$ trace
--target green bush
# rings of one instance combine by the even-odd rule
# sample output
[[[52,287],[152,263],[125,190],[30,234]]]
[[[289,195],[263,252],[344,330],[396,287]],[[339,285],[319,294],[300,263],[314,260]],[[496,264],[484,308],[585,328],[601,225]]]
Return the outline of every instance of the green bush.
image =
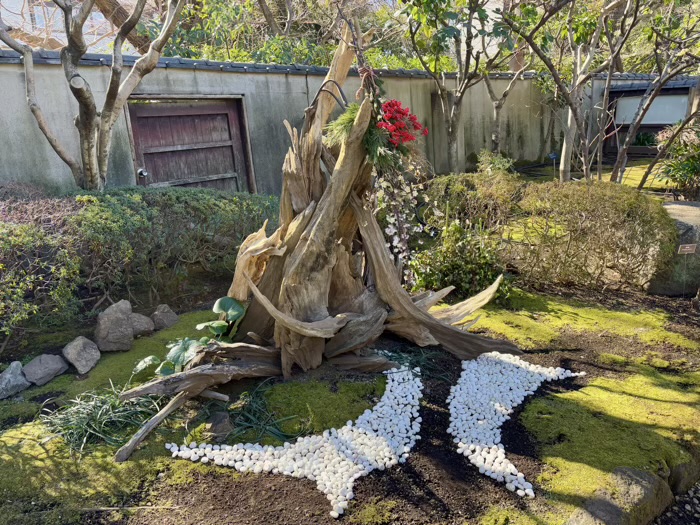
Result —
[[[161,292],[175,289],[194,270],[203,270],[212,275],[230,275],[233,271],[238,246],[243,239],[269,219],[275,229],[278,212],[278,198],[268,196],[226,193],[214,190],[173,188],[165,189],[146,189],[133,187],[101,193],[84,193],[56,198],[0,200],[0,331],[7,333],[36,314],[55,312],[72,313],[66,306],[76,302],[76,293],[83,298],[141,288]]]
[[[658,134],[659,143],[668,147],[668,154],[661,166],[662,176],[673,183],[686,200],[700,200],[700,125],[695,125],[684,128],[672,143],[668,144],[676,130],[676,126],[669,127]]]
[[[232,194],[214,190],[173,188],[152,190],[136,188],[130,188],[102,194],[79,194],[74,199],[84,205],[70,221],[71,234],[79,238],[81,257],[88,287],[108,291],[115,288],[143,285],[161,289],[184,279],[192,267],[198,267],[210,272],[229,273],[233,271],[238,246],[247,235],[261,227],[265,220],[270,220],[274,229],[277,218],[277,198],[246,194]]]
[[[520,204],[524,216],[513,222],[510,229],[511,249],[504,255],[507,261],[517,267],[521,276],[526,282],[597,287],[603,284],[645,285],[656,271],[666,267],[673,257],[678,234],[674,223],[659,201],[628,187],[607,183],[549,183],[529,185]]]
[[[59,236],[49,234],[38,227],[30,224],[0,223],[0,337],[0,343],[12,333],[14,327],[34,316],[41,318],[49,316],[64,317],[74,310],[76,306],[73,294],[76,288],[79,271],[79,261],[71,249],[71,245],[65,245]]]
[[[429,202],[433,204],[433,209],[426,214],[426,221],[431,226],[440,228],[455,220],[464,223],[468,221],[474,224],[479,223],[488,229],[503,225],[512,217],[525,185],[517,176],[501,170],[489,173],[482,173],[451,175],[435,178],[428,183],[427,192]]]
[[[453,222],[444,228],[437,244],[426,250],[417,254],[410,263],[414,276],[416,289],[438,290],[450,286],[456,286],[451,296],[456,299],[465,299],[476,294],[492,284],[503,271],[498,259],[496,242],[490,232],[478,227],[466,229],[457,222]],[[500,291],[501,296],[507,295],[507,287],[503,284]]]

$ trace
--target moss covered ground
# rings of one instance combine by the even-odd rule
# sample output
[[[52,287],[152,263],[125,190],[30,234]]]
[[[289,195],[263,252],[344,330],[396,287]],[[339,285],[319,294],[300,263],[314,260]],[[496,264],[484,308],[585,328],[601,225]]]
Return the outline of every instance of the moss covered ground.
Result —
[[[555,354],[550,348],[565,331],[611,334],[638,341],[639,355],[609,347],[593,348],[588,360],[610,371],[577,390],[558,391],[531,399],[519,416],[519,422],[534,439],[542,467],[536,481],[537,499],[513,506],[506,501],[490,507],[482,516],[468,521],[469,525],[562,525],[570,513],[598,489],[608,487],[612,470],[623,465],[655,472],[689,462],[692,451],[700,451],[700,390],[697,341],[668,329],[669,317],[659,310],[616,311],[560,298],[549,297],[515,290],[508,309],[493,306],[483,310],[475,328],[496,334],[537,352],[532,359]],[[60,438],[50,436],[39,421],[11,424],[18,419],[32,419],[41,407],[40,399],[52,394],[60,403],[84,391],[128,383],[134,364],[147,355],[165,355],[167,342],[181,337],[198,335],[193,326],[214,317],[209,311],[182,315],[177,326],[137,341],[130,352],[105,354],[96,368],[80,381],[69,373],[42,387],[26,390],[22,400],[0,401],[0,419],[7,427],[0,435],[0,525],[71,524],[84,522],[86,509],[158,502],[158,493],[148,494],[157,479],[167,486],[186,487],[212,470],[208,466],[170,459],[163,447],[164,442],[182,442],[203,419],[204,404],[195,404],[151,435],[128,463],[116,464],[111,460],[116,449],[103,445],[90,445],[82,456],[72,455]],[[334,377],[321,370],[298,381],[276,383],[264,394],[268,409],[275,418],[298,416],[281,423],[285,432],[296,433],[303,429],[313,433],[343,424],[372,406],[384,391],[383,377],[360,381],[342,376]],[[350,523],[387,524],[400,518],[401,508],[390,500],[355,501],[347,519]],[[225,468],[216,474],[236,481],[241,475]],[[241,386],[250,391],[257,383]]]
[[[635,159],[628,162],[622,184],[636,188],[645,172],[651,159]],[[542,166],[534,170],[527,170],[527,174],[524,178],[531,181],[538,182],[543,182],[558,179],[558,166],[556,170],[551,164],[546,166]],[[645,189],[662,192],[667,190],[671,187],[666,180],[652,175],[645,185]],[[612,170],[612,165],[604,165],[602,175],[603,180],[609,180]],[[572,176],[576,178],[582,177],[582,173],[572,173]]]
[[[167,352],[166,344],[179,338],[197,336],[196,324],[216,318],[211,311],[198,311],[181,315],[178,324],[151,336],[137,339],[129,352],[105,353],[96,367],[80,380],[74,374],[66,374],[41,387],[34,387],[24,391],[22,397],[0,402],[0,423],[7,427],[0,435],[0,525],[58,525],[83,523],[86,509],[127,505],[159,476],[169,485],[185,485],[208,470],[204,465],[172,461],[164,447],[165,442],[183,442],[188,434],[184,419],[176,417],[153,433],[127,462],[117,465],[113,460],[115,448],[104,445],[89,445],[81,456],[72,454],[59,437],[49,435],[46,429],[35,417],[41,410],[42,400],[48,396],[59,405],[85,391],[106,388],[112,383],[117,386],[148,380],[147,373],[132,378],[133,366],[146,356],[156,355],[162,358]],[[274,418],[292,418],[283,424],[289,433],[298,433],[308,421],[310,431],[315,432],[344,424],[375,404],[384,391],[384,377],[364,381],[333,384],[327,381],[315,380],[303,383],[281,383],[273,385],[267,392],[268,405]],[[222,475],[234,478],[241,476],[232,470],[225,470]],[[195,414],[203,407],[195,404],[189,412]],[[255,389],[256,381],[247,385]]]
[[[518,344],[523,349],[545,348],[553,343],[566,329],[576,332],[605,333],[635,339],[652,347],[667,345],[689,350],[700,350],[700,343],[668,329],[670,317],[666,312],[655,310],[615,311],[570,300],[550,297],[514,289],[509,300],[509,308],[505,309],[495,305],[490,305],[471,316],[466,320],[478,319],[471,331],[485,331],[510,340]]]
[[[677,375],[665,374],[644,366],[636,366],[632,375],[623,380],[603,378],[597,378],[581,390],[551,395],[535,399],[528,404],[519,419],[538,442],[540,457],[546,466],[538,481],[546,491],[546,498],[553,508],[552,517],[547,523],[562,523],[566,517],[596,491],[608,485],[610,473],[617,467],[631,467],[652,472],[665,471],[693,460],[689,450],[700,450],[700,372]]]

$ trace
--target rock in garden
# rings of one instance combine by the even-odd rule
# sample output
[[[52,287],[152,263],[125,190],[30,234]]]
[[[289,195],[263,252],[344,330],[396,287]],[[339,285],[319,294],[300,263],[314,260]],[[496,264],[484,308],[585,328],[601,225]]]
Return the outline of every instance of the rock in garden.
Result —
[[[214,412],[207,421],[206,426],[206,433],[216,442],[224,441],[234,429],[228,412]]]
[[[25,376],[28,381],[38,386],[44,385],[57,376],[64,373],[68,369],[68,365],[63,358],[57,355],[44,354],[35,358],[23,367],[23,371]]]
[[[126,300],[122,300],[111,306],[99,314],[95,334],[95,339],[100,352],[123,351],[130,350],[132,346],[134,337],[134,332],[131,319],[132,311],[131,304]]]
[[[22,370],[22,366],[19,361],[15,361],[10,364],[8,368],[0,374],[0,399],[4,399],[12,396],[26,389],[31,385],[26,379]]]
[[[79,336],[65,347],[62,352],[65,359],[76,368],[79,374],[84,374],[91,370],[97,363],[102,355],[96,344],[83,336]]]
[[[155,312],[151,315],[151,319],[153,320],[156,330],[159,330],[171,327],[178,322],[178,315],[173,312],[168,305],[162,304],[156,308]]]
[[[150,317],[140,314],[136,313],[132,313],[130,316],[131,325],[133,330],[133,337],[140,337],[145,335],[149,335],[155,331],[155,325],[153,321]]]

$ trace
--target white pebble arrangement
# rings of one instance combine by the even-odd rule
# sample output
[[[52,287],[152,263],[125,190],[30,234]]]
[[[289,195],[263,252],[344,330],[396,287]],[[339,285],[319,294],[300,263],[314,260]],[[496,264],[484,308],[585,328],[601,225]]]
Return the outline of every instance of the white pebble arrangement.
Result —
[[[501,427],[515,409],[545,381],[559,380],[585,374],[572,372],[562,368],[548,368],[532,364],[512,355],[493,352],[480,355],[476,360],[462,362],[463,371],[456,385],[452,387],[448,400],[450,413],[450,424],[448,431],[454,438],[458,453],[464,455],[479,471],[495,480],[506,484],[507,489],[522,497],[534,498],[533,487],[507,458],[501,440]]]
[[[385,392],[378,404],[371,410],[366,410],[355,422],[349,421],[342,428],[327,430],[320,435],[299,438],[294,444],[286,443],[281,447],[264,446],[257,444],[216,445],[192,443],[178,447],[175,443],[165,444],[173,457],[231,467],[240,472],[283,474],[297,478],[305,478],[316,482],[317,488],[326,495],[332,506],[331,517],[338,518],[344,512],[353,496],[354,481],[376,469],[382,470],[405,462],[411,450],[419,438],[420,426],[419,405],[423,386],[419,376],[420,370],[403,367],[385,372],[388,378]]]

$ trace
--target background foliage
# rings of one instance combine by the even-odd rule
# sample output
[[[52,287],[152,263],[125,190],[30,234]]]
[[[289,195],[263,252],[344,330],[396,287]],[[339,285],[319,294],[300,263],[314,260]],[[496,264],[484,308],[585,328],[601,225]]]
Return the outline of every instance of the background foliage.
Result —
[[[243,238],[269,220],[272,228],[276,227],[278,204],[276,197],[229,193],[200,189],[151,189],[127,188],[101,194],[85,193],[65,197],[30,200],[16,199],[0,200],[0,299],[0,332],[7,334],[16,326],[39,314],[37,321],[58,320],[77,311],[79,299],[98,298],[105,294],[146,289],[158,294],[177,287],[193,272],[202,269],[213,275],[232,276],[238,245]]]

